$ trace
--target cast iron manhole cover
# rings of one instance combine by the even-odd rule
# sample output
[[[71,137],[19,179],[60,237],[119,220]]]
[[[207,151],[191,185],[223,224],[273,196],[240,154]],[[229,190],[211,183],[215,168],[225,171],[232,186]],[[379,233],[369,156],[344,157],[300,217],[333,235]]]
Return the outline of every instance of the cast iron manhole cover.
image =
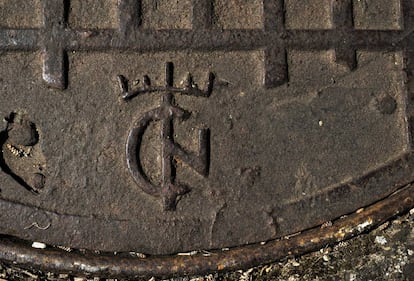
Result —
[[[413,206],[414,157],[412,139],[414,47],[414,2],[410,0],[304,0],[263,0],[251,1],[233,0],[133,1],[0,0],[0,80],[1,92],[0,115],[4,119],[1,130],[0,181],[0,232],[8,237],[1,240],[0,258],[22,264],[29,264],[54,270],[79,271],[101,275],[152,276],[234,269],[272,261],[286,255],[297,254],[356,235],[392,216]],[[50,245],[45,249],[33,249],[28,241],[38,241]],[[145,253],[134,257],[124,253]]]

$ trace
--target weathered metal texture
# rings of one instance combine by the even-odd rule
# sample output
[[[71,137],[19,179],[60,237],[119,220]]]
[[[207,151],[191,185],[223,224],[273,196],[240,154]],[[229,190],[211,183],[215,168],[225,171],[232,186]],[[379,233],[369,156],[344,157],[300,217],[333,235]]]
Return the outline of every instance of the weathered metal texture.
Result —
[[[189,275],[200,275],[212,272],[228,271],[255,266],[259,264],[265,264],[287,256],[295,256],[348,239],[365,232],[398,215],[405,211],[414,207],[414,186],[409,185],[381,201],[367,208],[363,208],[352,214],[348,214],[326,226],[322,226],[276,240],[265,243],[243,246],[230,249],[184,253],[175,256],[153,257],[126,257],[121,252],[116,255],[106,254],[90,254],[70,253],[60,250],[50,248],[46,249],[31,249],[30,244],[5,238],[0,239],[0,259],[18,265],[34,267],[54,272],[74,273],[84,275],[111,277],[167,277]],[[126,256],[133,255],[125,252]]]
[[[0,116],[7,117],[0,135],[1,150],[0,233],[26,240],[103,252],[141,252],[154,256],[146,259],[121,258],[113,255],[99,256],[36,250],[4,240],[0,252],[2,260],[47,267],[50,261],[52,269],[104,275],[158,276],[232,269],[270,261],[288,254],[296,254],[347,238],[413,206],[414,158],[413,152],[414,36],[414,3],[410,0],[379,1],[375,5],[362,6],[364,1],[307,0],[310,12],[291,0],[239,2],[235,0],[190,0],[181,2],[188,18],[180,13],[172,25],[160,11],[154,1],[78,1],[112,6],[116,24],[99,28],[86,27],[72,19],[75,0],[36,0],[42,16],[39,26],[0,28],[0,64],[7,66],[0,69]],[[372,25],[373,17],[363,18],[373,6],[385,11],[389,5],[394,14]],[[235,247],[230,252],[213,251],[209,256],[174,256],[179,252]],[[234,1],[250,9],[236,9],[237,18],[226,14]],[[338,220],[341,216],[371,205],[363,211]],[[324,222],[336,220],[332,227],[319,228]],[[282,238],[298,232],[302,234],[286,239]],[[170,2],[165,8],[172,17]],[[314,13],[324,18],[315,22]],[[137,75],[145,75],[141,81],[135,80]],[[261,11],[253,16],[250,8]],[[309,24],[305,19],[307,13],[311,15]]]
[[[75,51],[127,50],[138,52],[155,52],[173,50],[202,50],[210,52],[216,50],[244,50],[242,51],[265,49],[265,55],[263,64],[264,76],[263,82],[265,86],[271,88],[287,82],[288,78],[286,55],[286,49],[315,50],[335,50],[336,60],[352,68],[356,66],[355,50],[368,50],[395,51],[412,49],[414,37],[409,28],[412,15],[410,10],[412,3],[408,0],[402,1],[405,30],[398,31],[368,30],[355,29],[353,25],[352,0],[332,2],[334,28],[327,30],[286,30],[285,25],[285,8],[283,0],[263,0],[263,29],[229,30],[218,31],[212,28],[212,5],[210,0],[192,0],[192,30],[142,30],[141,25],[140,2],[131,0],[118,0],[119,29],[95,30],[73,30],[67,24],[69,0],[46,0],[42,3],[43,13],[43,29],[0,29],[0,50],[9,51],[42,51],[43,79],[49,86],[61,89],[65,89],[67,77],[66,52]]]
[[[177,197],[186,194],[190,189],[184,185],[175,184],[176,171],[175,173],[174,157],[178,157],[196,170],[200,175],[207,176],[209,171],[209,155],[210,151],[209,136],[209,129],[199,129],[199,151],[198,155],[188,153],[173,141],[173,123],[174,119],[184,120],[191,116],[189,112],[175,105],[174,93],[192,96],[209,97],[213,88],[214,74],[210,73],[206,88],[204,91],[194,87],[191,76],[187,76],[186,83],[182,89],[174,87],[174,66],[170,61],[166,65],[166,79],[164,87],[157,87],[151,86],[148,81],[143,87],[132,92],[128,91],[128,85],[123,76],[119,76],[120,87],[123,91],[122,95],[124,99],[128,100],[134,97],[145,93],[162,92],[160,107],[146,113],[144,117],[138,120],[129,134],[126,149],[128,167],[134,179],[143,190],[148,194],[158,197],[162,197],[164,210],[176,210],[176,205]],[[161,133],[162,149],[161,155],[162,159],[162,184],[160,188],[153,185],[147,178],[140,162],[140,155],[141,141],[146,130],[152,121],[162,121]]]

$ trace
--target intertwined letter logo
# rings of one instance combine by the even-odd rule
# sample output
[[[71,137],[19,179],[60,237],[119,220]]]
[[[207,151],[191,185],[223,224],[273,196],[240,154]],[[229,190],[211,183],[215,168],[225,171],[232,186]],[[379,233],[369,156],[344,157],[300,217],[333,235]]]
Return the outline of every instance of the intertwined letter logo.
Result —
[[[138,120],[134,124],[132,129],[129,134],[126,147],[127,163],[129,169],[135,181],[143,191],[150,195],[162,198],[164,210],[175,210],[178,196],[188,193],[191,189],[184,184],[176,182],[176,159],[180,159],[191,167],[198,173],[203,176],[207,176],[209,171],[209,155],[210,147],[209,142],[210,138],[208,129],[199,129],[198,152],[196,153],[186,151],[174,140],[173,127],[173,119],[179,119],[184,120],[190,116],[189,112],[175,105],[174,100],[174,94],[181,94],[198,97],[209,97],[212,91],[214,80],[214,75],[210,72],[205,90],[200,90],[193,82],[191,75],[189,74],[182,89],[173,86],[173,64],[170,62],[166,64],[166,79],[165,86],[152,86],[149,77],[145,76],[143,80],[143,86],[129,92],[127,79],[122,76],[118,76],[118,80],[122,91],[122,97],[127,100],[144,93],[159,93],[161,96],[161,102],[160,106],[146,113]],[[162,181],[160,187],[154,185],[148,178],[143,169],[140,158],[140,151],[141,145],[145,131],[152,122],[160,122],[161,126],[161,135],[162,149],[161,153],[162,165]]]

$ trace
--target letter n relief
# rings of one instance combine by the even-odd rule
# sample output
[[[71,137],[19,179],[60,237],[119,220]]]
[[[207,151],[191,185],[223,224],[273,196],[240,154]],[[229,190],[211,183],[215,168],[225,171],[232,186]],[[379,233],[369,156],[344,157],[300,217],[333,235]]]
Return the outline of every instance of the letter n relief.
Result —
[[[142,190],[148,194],[157,197],[161,197],[164,210],[169,211],[176,209],[177,197],[185,194],[191,191],[189,187],[176,181],[176,159],[184,162],[202,176],[208,176],[209,169],[210,136],[209,129],[199,129],[198,152],[189,152],[183,149],[174,139],[173,119],[185,120],[191,116],[189,112],[175,105],[174,98],[174,94],[181,94],[198,97],[209,97],[212,91],[214,80],[214,74],[210,72],[205,90],[199,89],[194,83],[191,75],[189,74],[182,88],[174,87],[174,66],[170,61],[166,65],[166,79],[165,86],[152,86],[148,76],[144,76],[143,85],[136,89],[131,91],[129,90],[127,78],[119,74],[118,79],[122,92],[123,99],[128,100],[143,93],[158,93],[161,97],[161,102],[160,106],[146,113],[138,120],[134,124],[129,134],[126,146],[126,155],[128,167],[135,181]],[[160,122],[161,126],[160,134],[162,145],[161,143],[162,179],[161,186],[155,186],[148,178],[143,169],[140,158],[140,151],[141,145],[145,131],[152,122]]]

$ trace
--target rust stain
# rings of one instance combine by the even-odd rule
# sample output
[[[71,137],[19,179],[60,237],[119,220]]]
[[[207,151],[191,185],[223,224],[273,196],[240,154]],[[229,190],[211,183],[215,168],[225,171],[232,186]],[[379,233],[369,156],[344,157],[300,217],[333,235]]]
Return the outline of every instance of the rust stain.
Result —
[[[55,272],[76,272],[81,275],[93,274],[108,277],[130,277],[134,276],[147,277],[155,276],[160,277],[166,277],[181,274],[202,274],[215,271],[232,270],[272,262],[287,255],[299,255],[320,248],[327,244],[338,242],[352,237],[362,232],[367,231],[393,217],[414,207],[414,185],[408,185],[392,195],[379,202],[367,207],[362,211],[356,212],[332,222],[332,226],[328,228],[317,227],[303,232],[288,239],[281,239],[255,245],[242,246],[224,251],[212,251],[208,257],[200,254],[184,256],[149,257],[145,259],[140,259],[131,257],[103,256],[91,253],[84,254],[48,248],[43,250],[39,250],[28,247],[26,243],[4,238],[0,242],[0,259],[20,265],[28,265]]]

